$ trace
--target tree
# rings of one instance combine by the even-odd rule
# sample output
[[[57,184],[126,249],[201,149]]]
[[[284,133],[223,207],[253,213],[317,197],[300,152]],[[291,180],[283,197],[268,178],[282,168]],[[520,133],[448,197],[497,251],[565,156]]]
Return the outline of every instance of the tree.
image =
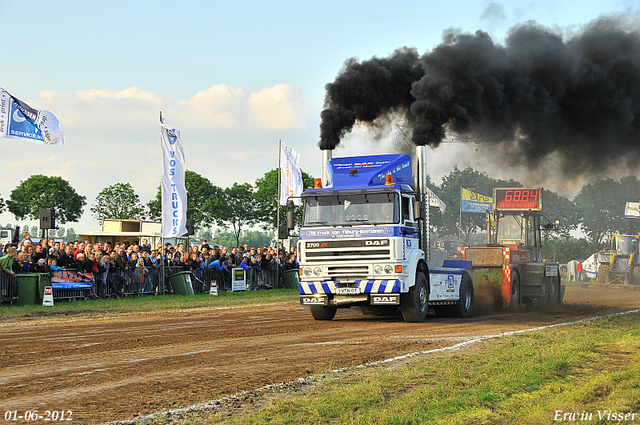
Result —
[[[571,237],[552,237],[543,245],[542,254],[545,259],[559,262],[560,263],[566,263],[572,260],[585,260],[592,254],[601,250],[605,247],[605,244],[597,244],[584,239],[578,239]]]
[[[556,236],[569,237],[571,231],[576,230],[580,224],[582,217],[582,211],[574,202],[550,190],[543,190],[543,214],[552,224],[556,219],[560,219],[560,226],[558,230],[545,231],[543,234],[545,241],[551,236]]]
[[[79,238],[78,237],[73,228],[68,228],[66,231],[65,243],[66,242],[72,242]]]
[[[628,219],[624,217],[624,210],[626,202],[637,199],[640,189],[640,182],[634,177],[627,177],[618,182],[611,179],[600,180],[584,186],[574,200],[583,213],[583,219],[581,225],[583,229],[592,243],[602,243],[608,234],[620,233],[629,234],[637,234],[640,230],[640,220],[634,219]]]
[[[216,220],[215,216],[218,211],[218,205],[219,199],[222,189],[212,184],[208,179],[193,171],[186,170],[185,175],[185,187],[187,194],[187,219],[194,219],[196,229],[203,227],[210,227]],[[151,200],[147,204],[148,213],[151,219],[161,221],[162,198],[161,186],[158,186],[158,191],[155,199]]]
[[[215,218],[218,225],[225,227],[230,226],[236,240],[236,246],[238,246],[240,237],[243,227],[249,226],[258,222],[257,204],[252,186],[248,183],[240,184],[234,183],[232,187],[227,188],[222,191],[218,205],[218,213]]]
[[[213,237],[211,232],[210,229],[200,229],[199,233],[197,235],[197,239],[200,240],[205,240],[209,242],[213,241]]]
[[[83,214],[83,208],[86,204],[86,198],[80,195],[70,186],[68,182],[60,177],[49,177],[41,175],[33,175],[26,180],[21,182],[19,186],[11,192],[10,200],[6,202],[9,211],[18,219],[27,219],[38,220],[40,209],[55,208],[55,223],[77,222]]]
[[[278,180],[279,168],[268,171],[262,178],[258,178],[255,183],[257,189],[255,195],[257,206],[258,220],[266,225],[268,229],[275,230],[277,225],[277,206],[279,201],[278,196]],[[303,191],[314,186],[314,180],[312,176],[302,170],[303,184]],[[286,224],[286,217],[287,207],[280,207],[280,224]],[[295,207],[295,215],[301,224],[302,206]]]
[[[118,183],[103,189],[98,195],[94,204],[91,208],[92,215],[98,222],[102,222],[104,218],[121,219],[145,219],[144,208],[140,201],[139,197],[129,183]]]
[[[497,180],[490,177],[484,172],[480,172],[470,167],[461,170],[454,166],[454,170],[449,174],[442,177],[442,182],[439,188],[433,191],[447,204],[447,209],[443,215],[441,224],[437,225],[438,231],[443,235],[457,236],[459,232],[461,238],[467,243],[471,234],[484,229],[486,215],[477,213],[462,213],[462,221],[460,221],[461,187],[486,196],[492,196],[493,188],[498,187],[519,187],[523,185],[513,180]]]
[[[3,198],[0,198],[0,213],[4,212],[5,208],[5,202]]]

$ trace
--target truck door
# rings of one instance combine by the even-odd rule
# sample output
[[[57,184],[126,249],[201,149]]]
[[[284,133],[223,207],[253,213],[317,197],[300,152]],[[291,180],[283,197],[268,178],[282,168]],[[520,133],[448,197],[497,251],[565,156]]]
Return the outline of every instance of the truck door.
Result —
[[[402,255],[402,259],[406,259],[409,252],[414,249],[418,248],[419,243],[418,234],[419,230],[413,214],[413,196],[405,195],[401,195],[401,223],[403,227],[403,236],[402,240],[403,244]]]

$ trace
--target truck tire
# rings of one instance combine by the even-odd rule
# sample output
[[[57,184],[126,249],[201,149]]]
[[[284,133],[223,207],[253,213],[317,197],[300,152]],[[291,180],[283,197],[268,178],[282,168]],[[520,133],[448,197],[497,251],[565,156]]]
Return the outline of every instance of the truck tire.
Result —
[[[640,285],[640,265],[635,265],[634,267],[633,265],[631,282],[634,285]]]
[[[312,305],[310,309],[312,316],[315,320],[324,320],[329,321],[334,318],[337,311],[337,307],[332,307]]]
[[[511,276],[511,293],[510,300],[509,309],[514,310],[518,309],[520,307],[521,297],[521,288],[519,276],[516,270],[512,269]]]
[[[421,272],[416,272],[416,283],[411,287],[407,293],[402,293],[400,307],[403,318],[406,322],[424,322],[427,316],[429,292],[428,282],[426,276]]]
[[[465,271],[463,273],[460,288],[460,298],[456,304],[451,306],[439,306],[433,307],[437,315],[443,317],[450,317],[467,318],[472,316],[474,304],[474,290],[472,280],[469,274]]]
[[[602,264],[598,267],[597,276],[597,282],[603,284],[607,283],[608,277],[608,273],[610,266],[607,264]]]
[[[548,299],[549,304],[558,304],[560,301],[561,290],[560,285],[560,276],[556,277],[551,277],[547,279],[547,289]]]

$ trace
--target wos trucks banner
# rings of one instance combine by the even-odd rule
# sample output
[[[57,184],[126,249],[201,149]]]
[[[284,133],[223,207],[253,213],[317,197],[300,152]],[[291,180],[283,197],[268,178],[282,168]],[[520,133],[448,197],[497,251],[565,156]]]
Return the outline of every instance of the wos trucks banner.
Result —
[[[186,224],[186,220],[187,198],[185,186],[185,158],[179,130],[175,129],[161,123],[162,151],[163,162],[161,183],[162,191],[162,232],[164,237],[181,237],[187,233]]]
[[[56,117],[49,111],[33,107],[21,100],[10,94],[4,87],[0,86],[0,137],[24,139],[38,143],[58,145],[64,144],[64,133],[58,129],[59,123]]]

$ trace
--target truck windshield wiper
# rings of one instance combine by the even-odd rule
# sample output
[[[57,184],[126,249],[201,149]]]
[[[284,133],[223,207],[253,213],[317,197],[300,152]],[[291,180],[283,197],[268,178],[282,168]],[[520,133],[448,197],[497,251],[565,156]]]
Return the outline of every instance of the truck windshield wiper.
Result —
[[[306,222],[305,225],[316,224],[325,225],[329,223],[325,221],[308,221],[310,222]]]
[[[369,220],[361,219],[348,219],[350,220],[345,220],[345,222],[354,222],[365,223],[369,223]]]

